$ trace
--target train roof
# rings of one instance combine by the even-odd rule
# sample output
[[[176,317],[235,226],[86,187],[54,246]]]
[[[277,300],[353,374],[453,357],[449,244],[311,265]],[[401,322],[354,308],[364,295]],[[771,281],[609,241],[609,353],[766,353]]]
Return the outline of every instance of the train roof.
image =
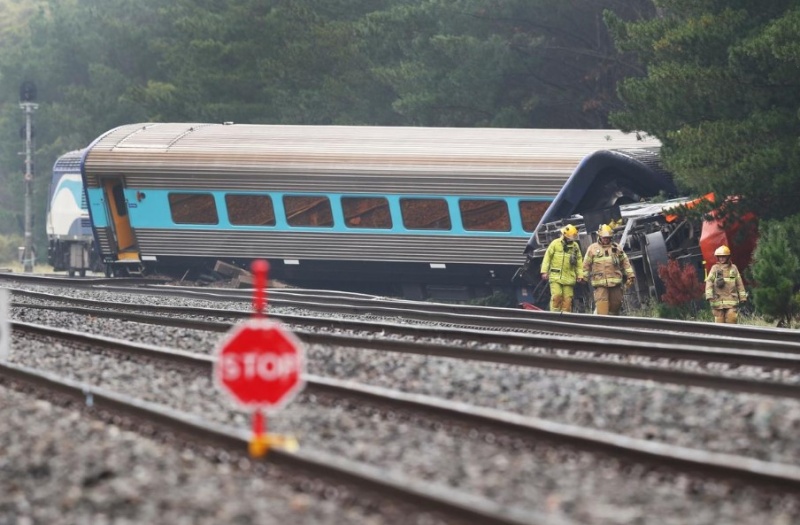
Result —
[[[55,161],[53,169],[62,171],[73,170],[78,174],[80,170],[80,163],[83,151],[84,150],[74,150],[63,154]]]
[[[90,146],[85,162],[86,171],[93,174],[118,173],[134,174],[157,171],[163,175],[191,172],[198,173],[223,165],[240,175],[261,175],[268,172],[318,174],[342,172],[360,172],[376,176],[414,173],[433,174],[446,172],[529,176],[533,173],[554,176],[561,185],[585,156],[597,150],[658,148],[660,144],[655,138],[623,133],[618,130],[591,130],[332,126],[176,123],[143,123],[122,126],[107,132]]]

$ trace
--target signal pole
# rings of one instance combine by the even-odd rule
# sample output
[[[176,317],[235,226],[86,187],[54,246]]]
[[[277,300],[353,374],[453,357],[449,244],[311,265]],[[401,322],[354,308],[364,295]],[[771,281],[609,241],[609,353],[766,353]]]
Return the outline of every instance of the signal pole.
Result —
[[[36,88],[32,81],[24,81],[20,88],[20,108],[24,111],[26,119],[25,134],[25,173],[24,177],[25,189],[25,198],[24,202],[25,212],[24,224],[25,230],[24,235],[23,272],[32,274],[34,266],[33,237],[32,231],[33,227],[32,202],[33,184],[32,161],[32,114],[39,106],[33,102],[36,97]]]

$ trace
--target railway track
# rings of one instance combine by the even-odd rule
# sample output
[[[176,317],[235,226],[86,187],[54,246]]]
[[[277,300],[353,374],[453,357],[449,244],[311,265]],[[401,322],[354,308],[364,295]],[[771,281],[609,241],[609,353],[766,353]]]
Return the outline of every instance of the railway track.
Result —
[[[488,324],[500,319],[507,328],[540,326],[543,331],[561,331],[566,334],[581,335],[583,328],[587,326],[609,329],[609,334],[616,338],[625,338],[625,333],[640,330],[669,333],[669,337],[680,338],[687,334],[712,338],[734,338],[740,340],[798,342],[797,331],[788,329],[766,328],[741,325],[724,325],[665,319],[622,316],[600,316],[581,314],[568,314],[507,308],[411,301],[340,292],[321,290],[269,289],[270,302],[276,306],[289,307],[293,306],[311,310],[364,315],[390,315],[398,311],[415,319],[428,319],[433,322],[458,324],[465,317],[469,319],[486,319]],[[100,288],[111,289],[124,293],[128,291],[145,294],[153,292],[188,298],[235,302],[246,304],[251,301],[252,290],[213,289],[149,284],[132,287],[123,286],[117,287],[104,284]],[[594,336],[598,332],[584,332]]]
[[[794,376],[800,368],[800,344],[756,340],[732,339],[723,346],[708,346],[708,338],[683,338],[694,343],[690,345],[640,342],[649,336],[640,331],[638,341],[608,339],[604,330],[587,339],[547,334],[513,333],[467,328],[429,327],[383,322],[317,318],[294,315],[272,314],[292,328],[298,337],[305,343],[376,351],[442,357],[655,381],[795,398],[800,397],[800,377],[796,377],[794,383],[746,379],[724,375],[677,370],[673,367],[655,366],[651,363],[630,364],[590,358],[605,355],[621,357],[642,356],[652,359],[723,363],[727,365],[789,370]],[[223,333],[231,329],[235,321],[220,321],[207,319],[244,319],[250,316],[249,312],[190,307],[147,305],[125,305],[85,299],[74,299],[36,292],[14,291],[17,295],[44,300],[45,304],[14,303],[18,307],[58,310],[86,316],[115,318],[135,322]],[[52,302],[64,302],[92,307],[52,306]],[[758,346],[761,350],[739,350],[739,346],[749,347]],[[509,345],[515,346],[517,350],[502,350]],[[485,350],[474,345],[489,345]],[[566,351],[570,356],[557,355]]]
[[[602,316],[557,313],[506,308],[410,301],[328,290],[268,289],[269,303],[276,307],[296,308],[326,313],[382,317],[401,317],[414,321],[490,328],[495,325],[510,330],[538,330],[543,332],[594,337],[601,335],[616,339],[641,340],[640,331],[646,331],[649,337],[676,343],[704,337],[709,340],[734,339],[731,344],[738,348],[758,348],[763,341],[785,342],[798,345],[798,335],[796,330],[651,318]],[[228,302],[241,305],[243,311],[247,311],[252,300],[252,290],[167,285],[164,279],[86,279],[21,276],[17,274],[0,274],[0,279],[46,285],[90,289],[115,293],[178,297],[216,302]]]
[[[427,453],[416,451],[426,457],[447,456],[446,449],[439,449],[443,433],[466,450],[479,446],[474,463],[460,459],[444,460],[443,472],[420,475],[401,469],[408,483],[430,478],[417,487],[425,487],[433,478],[455,502],[475,494],[480,504],[477,509],[449,511],[439,503],[429,507],[427,503],[403,503],[437,512],[446,519],[474,521],[483,513],[479,521],[515,522],[521,511],[529,522],[536,522],[532,516],[551,524],[553,519],[586,523],[595,522],[578,512],[531,514],[531,510],[547,508],[542,498],[533,508],[516,486],[500,484],[489,466],[512,450],[526,468],[547,478],[560,479],[558,491],[569,491],[570,483],[580,485],[587,476],[585,462],[590,461],[600,473],[609,468],[604,457],[615,458],[615,493],[640,494],[645,486],[659,492],[664,487],[650,479],[670,480],[686,476],[703,486],[707,482],[728,484],[732,487],[760,487],[754,501],[762,497],[781,500],[781,508],[793,509],[797,483],[793,469],[800,454],[780,436],[773,441],[750,434],[751,445],[763,449],[752,455],[732,451],[743,442],[727,451],[717,442],[706,450],[707,437],[687,444],[685,439],[673,440],[669,431],[645,431],[646,438],[632,437],[635,432],[602,430],[602,425],[567,424],[508,409],[515,403],[476,402],[490,391],[485,389],[503,376],[518,376],[548,389],[542,379],[551,376],[551,385],[573,383],[581,375],[597,378],[597,393],[630,388],[619,377],[631,377],[618,370],[600,377],[606,365],[626,364],[629,370],[636,368],[630,364],[608,362],[614,348],[628,348],[629,354],[617,352],[613,355],[632,357],[666,350],[634,340],[610,339],[601,335],[606,345],[587,350],[591,338],[537,333],[533,328],[481,327],[452,323],[439,326],[420,326],[425,320],[412,321],[403,317],[401,308],[396,315],[383,314],[368,322],[358,321],[360,314],[325,317],[313,308],[305,309],[296,305],[278,307],[271,295],[272,317],[283,316],[284,323],[295,326],[296,334],[307,343],[313,366],[339,370],[335,376],[319,375],[320,369],[308,375],[307,390],[295,402],[296,410],[315,421],[313,427],[323,435],[305,441],[304,448],[325,453],[376,468],[376,472],[396,472],[390,467],[392,454],[377,443],[368,446],[369,439],[356,429],[374,424],[392,426],[393,440],[403,444],[405,461],[409,461],[408,451],[416,450],[420,437],[406,443],[405,434],[428,433],[432,442]],[[113,372],[123,378],[138,375],[152,375],[164,370],[196,379],[184,379],[192,395],[173,394],[183,398],[180,404],[197,402],[194,415],[206,416],[209,401],[206,393],[200,394],[209,382],[211,339],[201,334],[225,331],[238,320],[249,316],[249,298],[227,299],[218,303],[229,304],[237,309],[185,306],[167,309],[162,305],[133,305],[132,296],[126,296],[124,305],[114,305],[95,300],[72,301],[61,293],[57,298],[15,291],[14,314],[34,319],[42,312],[80,327],[79,333],[66,336],[47,334],[52,329],[18,321],[13,323],[15,344],[21,335],[25,340],[61,341],[43,343],[45,350],[65,363],[71,363],[79,373],[98,378],[122,364],[129,371]],[[766,341],[759,337],[754,339],[771,351],[745,350],[727,341],[725,347],[710,347],[701,336],[694,345],[667,345],[671,351],[684,350],[680,357],[657,357],[657,353],[645,359],[671,361],[639,367],[636,378],[650,381],[636,383],[635,390],[660,389],[644,368],[687,375],[686,371],[675,370],[676,360],[702,362],[731,359],[723,372],[695,374],[694,383],[670,382],[684,385],[707,386],[699,391],[681,391],[689,406],[698,406],[690,399],[716,399],[725,388],[725,403],[753,406],[758,416],[763,406],[792,407],[796,399],[796,346],[784,341]],[[153,332],[171,341],[190,339],[198,342],[196,351],[172,351],[123,342],[129,349],[112,349],[118,342],[99,343],[81,339],[87,331],[106,331],[127,339],[135,339],[135,333],[150,331],[144,326],[161,326],[166,330]],[[397,380],[409,381],[409,373],[421,375],[413,379],[421,385],[434,379],[426,374],[441,371],[443,379],[450,370],[453,375],[450,392],[394,386]],[[783,370],[783,382],[732,376],[746,368],[766,367]],[[784,388],[783,392],[762,390],[698,383],[700,376]],[[447,470],[462,464],[470,471],[489,468],[485,474],[469,474],[473,487],[464,486],[460,475],[446,474]],[[144,391],[149,404],[165,404],[156,398],[165,380],[154,379],[155,383]],[[278,428],[286,428],[287,420],[302,427],[296,415],[288,414],[275,421]],[[356,450],[349,450],[337,442],[353,431]],[[95,354],[85,348],[75,353],[73,347],[94,347],[103,346],[97,357],[76,358],[78,354]],[[497,400],[517,397],[517,392],[512,385],[498,392]],[[225,415],[226,426],[242,427],[242,415]],[[558,376],[559,372],[530,372],[526,370],[568,370],[580,372],[578,377]],[[644,477],[621,480],[617,464],[622,472],[637,472]],[[82,378],[84,389],[103,388],[100,383]],[[742,344],[752,344],[754,332],[743,332]],[[508,512],[490,518],[486,511],[498,507]],[[411,502],[395,492],[382,496],[402,502]],[[548,466],[534,468],[529,457],[537,457]],[[568,466],[581,465],[582,476],[576,478]],[[746,400],[757,391],[760,399],[755,406]],[[718,426],[722,432],[729,431],[736,426],[728,422]],[[480,480],[492,480],[493,489],[481,486]],[[749,498],[738,498],[736,504],[748,506]],[[675,387],[666,387],[669,396],[677,396]],[[143,298],[145,302],[160,302],[155,296]],[[702,351],[709,348],[719,350],[719,355]],[[659,513],[651,501],[648,512]],[[552,393],[556,399],[564,394],[555,389]],[[362,484],[350,482],[355,487],[367,487],[370,483]],[[585,359],[590,354],[607,359]],[[384,435],[384,430],[373,430],[373,434]],[[126,394],[142,403],[140,396]],[[211,417],[210,423],[220,425],[219,421]],[[99,295],[109,292],[91,289]],[[708,426],[713,427],[717,424],[708,419]],[[671,491],[675,482],[666,482]],[[742,398],[734,403],[731,395]],[[603,501],[612,496],[597,496]],[[85,404],[85,392],[79,402]],[[714,434],[705,428],[705,436]],[[780,445],[780,452],[771,449]]]
[[[538,518],[530,512],[507,508],[488,500],[442,486],[424,483],[398,473],[390,473],[367,464],[349,460],[320,450],[304,449],[297,454],[274,448],[267,456],[267,461],[279,467],[302,473],[310,479],[322,476],[331,486],[344,484],[407,504],[425,512],[440,513],[449,521],[517,525],[546,522],[544,518]],[[181,436],[179,443],[189,442],[195,445],[209,445],[238,457],[245,457],[250,436],[245,430],[223,426],[211,421],[130,396],[121,395],[98,386],[86,384],[19,366],[0,364],[0,380],[42,389],[51,394],[82,404],[93,412],[108,411],[102,417],[112,420],[122,416],[130,420],[123,422],[116,419],[116,423],[132,428],[143,425],[150,435],[155,431]]]
[[[696,472],[703,476],[761,485],[766,484],[790,491],[800,489],[800,467],[756,460],[747,457],[696,450],[650,441],[637,440],[607,432],[564,425],[453,401],[308,375],[306,396],[333,396],[338,402],[369,403],[388,413],[395,411],[413,412],[415,418],[428,418],[470,428],[482,428],[499,440],[501,436],[512,439],[519,436],[573,446],[592,453],[610,454],[628,460],[685,472]],[[191,435],[203,442],[214,443],[240,453],[247,448],[248,433],[224,428],[214,422],[168,410],[134,397],[115,394],[99,386],[76,382],[12,364],[2,364],[0,375],[10,381],[19,381],[62,393],[89,406],[107,407],[133,417],[143,417],[148,424],[163,424],[167,430]],[[133,356],[195,371],[210,379],[213,357],[34,325],[15,324],[15,330],[56,341],[79,343],[88,351],[106,350],[125,358]],[[469,497],[434,488],[428,491],[425,505],[434,510],[444,510],[458,517],[488,520],[493,523],[523,523],[525,514],[522,509],[505,509],[482,502],[475,505],[465,505]],[[366,486],[379,482],[378,472],[366,465],[354,465],[329,456],[325,452],[310,450],[297,455],[276,451],[278,463],[295,465],[305,470],[322,471],[340,481],[348,478]],[[391,476],[383,476],[380,489],[399,496],[406,502],[419,502],[425,492],[410,479],[400,484]]]

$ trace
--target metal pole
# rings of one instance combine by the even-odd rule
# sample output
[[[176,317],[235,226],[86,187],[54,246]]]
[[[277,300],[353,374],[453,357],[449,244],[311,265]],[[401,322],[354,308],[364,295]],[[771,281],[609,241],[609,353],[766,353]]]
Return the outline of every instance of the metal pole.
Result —
[[[38,108],[38,104],[28,102],[20,103],[20,106],[25,112],[26,122],[25,174],[24,176],[25,188],[25,218],[24,222],[25,228],[24,237],[23,271],[27,273],[33,273],[35,258],[33,250],[33,237],[32,233],[33,225],[32,202],[33,184],[32,161],[32,112]]]

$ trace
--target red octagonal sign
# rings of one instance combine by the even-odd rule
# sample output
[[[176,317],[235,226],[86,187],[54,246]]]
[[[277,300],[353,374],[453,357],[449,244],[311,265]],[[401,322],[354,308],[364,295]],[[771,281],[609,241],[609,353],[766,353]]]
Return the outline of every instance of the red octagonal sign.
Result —
[[[252,319],[233,328],[217,347],[217,357],[214,373],[216,384],[231,395],[240,403],[252,408],[273,409],[280,408],[291,400],[303,387],[304,360],[302,343],[280,324],[264,319]]]

